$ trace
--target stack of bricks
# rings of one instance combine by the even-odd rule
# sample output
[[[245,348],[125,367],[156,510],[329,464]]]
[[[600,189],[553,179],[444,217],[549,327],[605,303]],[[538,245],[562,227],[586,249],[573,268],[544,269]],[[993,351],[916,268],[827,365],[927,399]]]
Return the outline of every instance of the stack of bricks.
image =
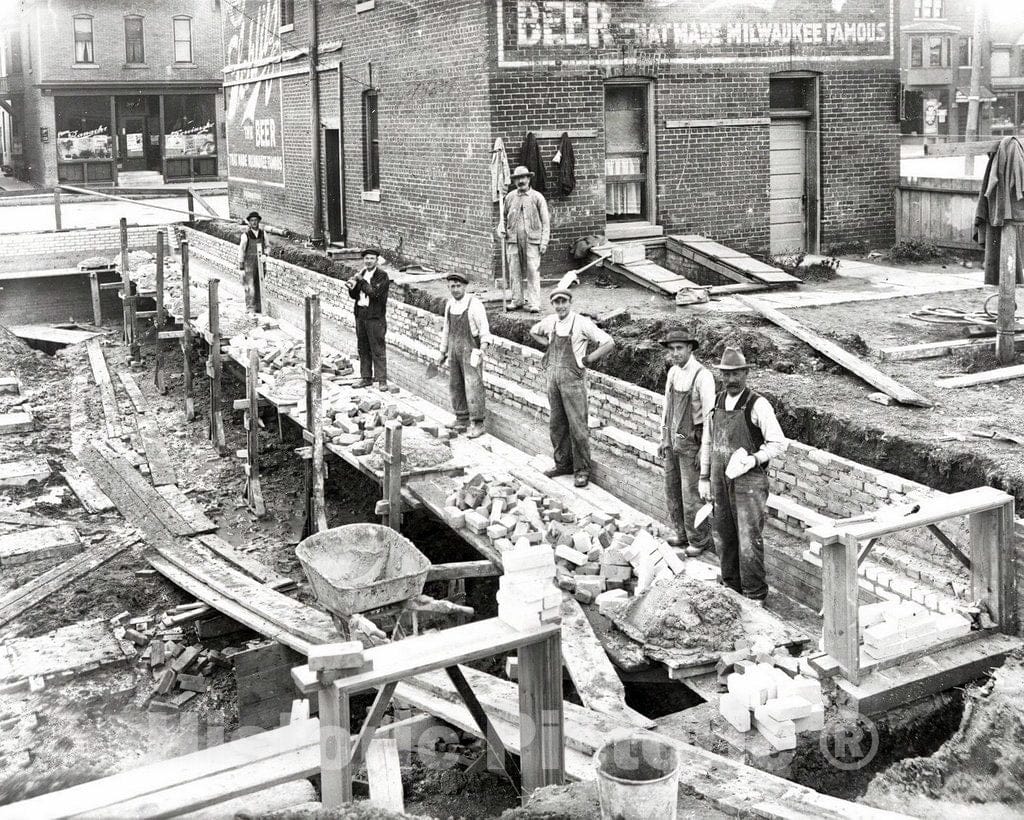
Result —
[[[498,604],[498,617],[513,628],[524,630],[536,627],[541,624],[559,621],[562,594],[552,581],[555,568],[553,555],[548,546],[531,544],[527,538],[521,538],[514,547],[503,554],[504,571],[499,581],[499,588],[496,596]]]
[[[719,664],[719,675],[730,668],[736,670],[726,675],[725,680],[728,691],[720,696],[719,713],[738,732],[745,733],[756,729],[775,750],[796,749],[796,735],[803,732],[820,731],[824,725],[824,699],[817,673],[805,659],[772,653],[773,648],[770,642],[759,639],[750,647],[745,647],[724,655]]]
[[[971,629],[972,621],[958,613],[936,614],[913,602],[884,602],[859,608],[858,619],[863,645],[863,652],[868,658],[878,661],[889,659],[920,650],[944,641],[967,635]]]

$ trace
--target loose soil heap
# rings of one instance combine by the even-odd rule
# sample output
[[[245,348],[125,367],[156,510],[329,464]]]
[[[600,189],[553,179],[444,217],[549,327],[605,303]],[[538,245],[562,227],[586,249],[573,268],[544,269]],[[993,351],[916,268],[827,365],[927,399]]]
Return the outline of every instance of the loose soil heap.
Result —
[[[1011,657],[988,683],[968,691],[962,721],[956,733],[933,755],[902,760],[876,777],[863,799],[868,804],[930,818],[999,817],[1020,817],[1024,809],[1024,661]]]

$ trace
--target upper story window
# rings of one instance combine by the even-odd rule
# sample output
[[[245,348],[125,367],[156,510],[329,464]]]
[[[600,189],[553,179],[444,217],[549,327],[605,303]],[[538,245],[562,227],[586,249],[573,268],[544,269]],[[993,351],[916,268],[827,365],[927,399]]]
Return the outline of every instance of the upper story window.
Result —
[[[363,92],[362,98],[363,114],[364,183],[364,190],[368,191],[379,190],[380,184],[379,158],[378,119],[378,96],[375,88]]]
[[[125,40],[125,62],[131,64],[140,64],[145,62],[144,45],[143,20],[140,16],[128,16],[124,18]]]
[[[289,30],[293,28],[294,24],[294,0],[279,0],[280,28]]]
[[[174,61],[177,63],[191,63],[193,60],[191,19],[187,17],[174,17],[173,22],[174,52]]]
[[[973,36],[959,37],[959,58],[958,65],[961,67],[971,67],[973,63]]]
[[[94,63],[93,22],[90,16],[75,16],[74,21],[74,35],[75,63]]]
[[[910,67],[914,68],[925,67],[950,67],[950,41],[948,37],[937,35],[930,35],[925,37],[910,37]]]
[[[944,9],[943,6],[945,0],[914,0],[914,19],[929,19],[942,18]]]

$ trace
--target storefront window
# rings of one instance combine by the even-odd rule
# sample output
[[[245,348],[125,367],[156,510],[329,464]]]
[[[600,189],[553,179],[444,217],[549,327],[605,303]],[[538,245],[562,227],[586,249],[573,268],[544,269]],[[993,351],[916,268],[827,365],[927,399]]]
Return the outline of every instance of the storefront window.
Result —
[[[992,133],[1001,136],[1012,134],[1015,128],[1016,110],[1015,112],[1016,95],[1010,94],[1008,95],[1000,95],[992,105]]]
[[[56,97],[54,101],[58,159],[64,161],[95,159],[111,160],[112,156],[110,119],[110,101],[108,97],[98,96],[83,96],[79,97]]]
[[[217,152],[215,129],[215,97],[211,95],[169,95],[164,98],[165,144],[165,158],[214,156]]]

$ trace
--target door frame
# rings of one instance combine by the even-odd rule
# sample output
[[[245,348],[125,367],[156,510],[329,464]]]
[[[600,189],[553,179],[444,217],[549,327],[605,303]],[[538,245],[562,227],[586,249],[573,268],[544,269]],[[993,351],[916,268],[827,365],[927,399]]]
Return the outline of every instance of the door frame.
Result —
[[[148,115],[131,114],[122,116],[119,123],[120,129],[118,136],[122,153],[121,159],[123,164],[122,171],[130,172],[150,170],[148,164]],[[127,137],[130,123],[141,121],[141,129],[143,141],[143,152],[142,157],[128,157]],[[141,163],[137,168],[135,163]]]
[[[803,79],[808,81],[808,93],[805,107],[798,109],[769,109],[769,119],[802,119],[805,123],[805,174],[804,243],[806,253],[820,254],[822,210],[821,184],[820,93],[820,73],[808,71],[786,71],[771,73],[769,82],[773,79]]]
[[[605,89],[610,86],[625,86],[640,87],[646,89],[646,118],[647,166],[646,173],[647,181],[644,194],[646,218],[641,220],[608,222],[606,217],[606,235],[608,230],[620,226],[656,225],[658,217],[657,208],[657,165],[655,80],[647,77],[626,77],[611,78],[605,81],[602,88],[602,134],[604,130],[604,121]],[[605,141],[602,154],[602,165],[607,154],[607,142]],[[605,177],[602,166],[602,180]]]

